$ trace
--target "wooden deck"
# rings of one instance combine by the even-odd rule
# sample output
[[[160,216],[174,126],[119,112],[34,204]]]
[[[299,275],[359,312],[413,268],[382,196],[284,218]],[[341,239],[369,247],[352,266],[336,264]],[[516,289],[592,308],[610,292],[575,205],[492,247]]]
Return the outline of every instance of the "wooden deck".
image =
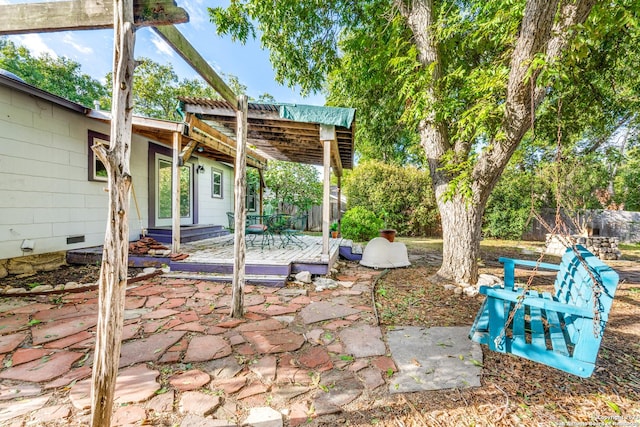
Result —
[[[299,246],[291,243],[282,249],[280,237],[275,235],[275,243],[270,246],[261,247],[261,236],[257,238],[253,245],[248,244],[246,250],[246,266],[247,274],[264,274],[277,271],[281,274],[294,274],[304,270],[309,271],[313,274],[327,274],[338,257],[341,239],[330,239],[329,259],[322,259],[322,242],[320,237],[308,236],[300,236]],[[181,252],[188,253],[189,258],[171,264],[172,270],[189,271],[207,271],[211,269],[206,266],[216,267],[217,272],[231,272],[233,267],[233,257],[234,253],[233,240],[233,234],[216,238],[202,240],[182,245]]]
[[[322,259],[322,238],[303,235],[298,245],[290,244],[283,248],[279,236],[275,236],[275,244],[268,247],[260,248],[261,236],[258,236],[254,245],[248,244],[246,249],[245,272],[247,283],[274,286],[283,286],[288,276],[305,270],[315,275],[323,275],[328,274],[339,255],[341,243],[348,242],[341,239],[330,239],[329,259]],[[189,258],[179,261],[173,261],[169,257],[129,255],[129,267],[159,267],[163,264],[169,265],[171,272],[169,276],[228,282],[232,280],[234,258],[233,235],[227,235],[183,244],[180,252],[188,254]],[[67,262],[74,264],[79,263],[83,264],[100,262],[102,254],[102,246],[68,251]]]

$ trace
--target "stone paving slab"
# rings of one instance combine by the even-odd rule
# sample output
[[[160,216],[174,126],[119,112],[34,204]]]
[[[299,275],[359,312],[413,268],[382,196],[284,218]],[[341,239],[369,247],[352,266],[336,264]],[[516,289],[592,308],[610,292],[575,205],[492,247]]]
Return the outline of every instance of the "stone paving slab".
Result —
[[[159,375],[158,371],[152,370],[141,364],[136,366],[120,370],[116,381],[114,399],[114,404],[119,405],[141,402],[151,398],[161,388],[156,379]],[[90,394],[91,390],[91,378],[78,382],[72,386],[69,395],[70,401],[76,408],[81,409],[89,408],[91,404]]]
[[[168,331],[168,332],[152,335],[148,338],[130,341],[123,344],[121,350],[120,367],[126,366],[142,362],[158,360],[166,350],[180,340],[186,332],[182,331]]]
[[[69,371],[71,365],[82,357],[83,353],[62,351],[54,354],[49,357],[22,364],[0,373],[0,378],[31,382],[41,382],[48,381],[61,376]]]
[[[457,388],[480,387],[482,352],[479,344],[472,342],[468,337],[468,327],[440,327],[424,328],[412,326],[410,327],[398,327],[388,331],[387,339],[392,356],[398,368],[398,373],[392,377],[389,389],[390,393],[396,393]]]
[[[98,317],[96,313],[92,314],[84,315],[46,324],[41,324],[34,328],[32,328],[32,336],[33,344],[36,345],[42,344],[61,339],[89,329],[93,327],[97,324]]]
[[[345,352],[353,355],[358,358],[384,355],[386,352],[386,347],[382,339],[382,334],[379,326],[362,325],[350,327],[342,330],[339,335],[345,346]]]
[[[306,325],[322,321],[327,320],[345,317],[354,314],[359,313],[360,311],[347,305],[340,304],[326,301],[322,301],[310,304],[300,310],[300,315]]]
[[[24,399],[17,401],[7,402],[0,405],[0,422],[2,422],[27,414],[31,413],[40,409],[46,404],[50,397],[49,395],[35,397]]]
[[[184,358],[184,362],[201,362],[224,357],[230,355],[232,351],[231,347],[225,339],[219,336],[213,335],[205,335],[192,338]]]
[[[5,335],[10,334],[30,328],[29,327],[29,314],[16,314],[2,317],[0,324],[0,335]]]
[[[27,332],[18,333],[14,334],[0,336],[0,353],[7,353],[12,351],[16,349],[24,340],[27,336]]]

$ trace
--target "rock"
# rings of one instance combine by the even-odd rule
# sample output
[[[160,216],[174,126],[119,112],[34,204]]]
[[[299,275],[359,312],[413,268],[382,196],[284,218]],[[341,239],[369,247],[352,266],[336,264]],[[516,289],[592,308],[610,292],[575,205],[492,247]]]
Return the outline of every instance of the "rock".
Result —
[[[6,268],[5,263],[0,263],[0,279],[4,278],[8,276],[8,271]]]
[[[246,425],[258,427],[283,427],[283,418],[281,413],[269,407],[258,407],[256,408],[251,408],[249,411],[249,416],[244,420],[243,425]]]
[[[449,284],[445,284],[444,287],[444,289],[449,291],[454,290],[458,287],[455,285]]]
[[[27,290],[23,288],[7,288],[9,289],[5,289],[5,293],[10,294],[23,294],[27,293]]]
[[[354,282],[348,281],[338,281],[337,283],[341,286],[345,288],[351,288],[353,286]]]
[[[180,425],[180,427],[231,427],[236,425],[225,420],[205,418],[198,415],[193,414],[189,414],[185,416]]]
[[[156,268],[152,267],[148,267],[143,269],[142,273],[146,275],[146,274],[150,274],[155,272],[156,270]]]
[[[189,413],[201,416],[206,416],[214,412],[221,402],[221,398],[218,396],[214,396],[200,392],[188,391],[183,394],[180,400],[179,409],[181,413],[185,414]]]
[[[78,288],[82,287],[82,285],[76,282],[67,282],[65,285],[65,290],[77,289]]]
[[[314,280],[315,290],[318,292],[322,291],[326,289],[334,289],[338,287],[338,285],[336,281],[332,279],[319,277],[321,278],[316,278],[316,280]]]
[[[300,282],[305,283],[307,284],[312,283],[311,273],[308,271],[302,271],[295,275],[295,279]]]
[[[196,369],[173,376],[169,378],[169,382],[172,386],[180,391],[187,391],[196,390],[208,383],[210,381],[210,377],[208,374]]]
[[[10,274],[20,274],[31,273],[39,271],[52,271],[66,264],[66,251],[61,251],[59,252],[55,252],[43,254],[25,256],[9,259],[7,263],[6,268]]]
[[[53,286],[49,285],[38,285],[31,289],[31,292],[35,292],[33,293],[40,292],[48,292],[53,290],[54,289]]]
[[[491,286],[502,283],[502,280],[496,276],[489,274],[480,274],[478,278],[478,281],[477,286]]]
[[[473,297],[477,295],[478,295],[479,292],[477,287],[473,286],[468,286],[464,288],[464,294],[468,296],[469,297]]]
[[[454,293],[457,295],[461,295],[463,292],[463,288],[461,287],[457,287],[454,289]]]

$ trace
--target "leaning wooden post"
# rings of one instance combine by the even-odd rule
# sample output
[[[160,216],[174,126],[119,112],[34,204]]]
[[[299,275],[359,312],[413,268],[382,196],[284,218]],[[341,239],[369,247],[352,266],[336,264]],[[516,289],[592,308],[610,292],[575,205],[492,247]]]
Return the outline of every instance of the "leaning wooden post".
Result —
[[[180,195],[181,188],[180,173],[181,167],[180,162],[181,140],[181,134],[177,132],[173,132],[173,139],[172,176],[172,252],[177,254],[180,250],[180,239],[181,210],[180,201],[181,193]]]
[[[110,147],[96,146],[92,147],[96,155],[105,165],[108,175],[109,209],[99,284],[98,318],[91,393],[91,426],[96,427],[109,426],[111,422],[115,386],[119,365],[124,314],[127,277],[129,234],[128,217],[131,184],[130,163],[132,120],[132,87],[134,68],[134,49],[135,37],[133,9],[133,0],[114,0],[114,61]]]
[[[235,219],[234,242],[234,266],[232,288],[232,292],[231,317],[237,318],[243,316],[243,292],[245,281],[245,257],[246,253],[245,238],[246,214],[246,152],[247,130],[248,99],[245,94],[238,96],[238,109],[236,113],[237,125],[236,141],[235,186],[234,192],[235,196]]]

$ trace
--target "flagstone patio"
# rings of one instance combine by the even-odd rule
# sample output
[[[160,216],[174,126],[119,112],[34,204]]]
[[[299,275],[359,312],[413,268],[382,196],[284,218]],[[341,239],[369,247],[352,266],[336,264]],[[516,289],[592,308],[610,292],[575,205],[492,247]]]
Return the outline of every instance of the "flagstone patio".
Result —
[[[313,285],[293,284],[281,289],[249,286],[245,288],[245,318],[229,319],[230,286],[212,282],[156,277],[136,283],[127,290],[125,321],[113,425],[240,425],[263,414],[266,420],[274,415],[266,407],[277,410],[290,426],[296,426],[316,417],[337,413],[359,398],[365,403],[373,393],[386,393],[397,370],[371,307],[373,282],[379,273],[350,263],[338,278],[338,287],[317,292]],[[87,425],[89,420],[91,371],[97,315],[97,290],[55,296],[20,296],[0,300],[0,380],[0,422],[12,425]]]

